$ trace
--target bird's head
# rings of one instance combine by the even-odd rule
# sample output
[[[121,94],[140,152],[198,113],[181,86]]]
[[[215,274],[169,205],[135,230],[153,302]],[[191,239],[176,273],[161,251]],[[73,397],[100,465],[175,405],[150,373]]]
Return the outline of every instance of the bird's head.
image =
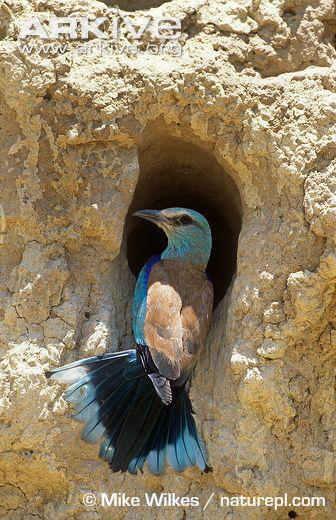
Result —
[[[143,218],[152,222],[162,229],[166,234],[168,241],[167,247],[160,258],[181,258],[194,264],[206,266],[210,257],[212,242],[211,229],[205,217],[196,211],[189,209],[176,207],[159,210],[141,210],[134,213],[134,215]]]

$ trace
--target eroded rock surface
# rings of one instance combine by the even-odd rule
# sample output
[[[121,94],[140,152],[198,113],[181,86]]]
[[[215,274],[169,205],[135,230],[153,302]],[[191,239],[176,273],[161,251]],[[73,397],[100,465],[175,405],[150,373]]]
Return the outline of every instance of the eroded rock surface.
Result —
[[[286,518],[291,509],[306,519],[335,518],[336,452],[335,356],[336,340],[336,193],[336,13],[334,0],[182,0],[142,2],[120,1],[120,14],[109,10],[111,2],[80,0],[10,0],[0,3],[0,163],[2,219],[0,254],[1,377],[0,382],[0,512],[9,520],[38,517],[50,519],[137,518],[202,518],[202,507],[212,492],[217,493],[204,516],[233,519]],[[202,184],[202,194],[193,194],[220,208],[234,198],[229,177],[241,196],[223,216],[235,235],[241,217],[236,274],[216,310],[207,350],[197,369],[192,391],[198,422],[207,444],[213,473],[201,476],[196,470],[178,476],[168,471],[164,477],[111,475],[107,466],[97,458],[97,448],[79,441],[80,425],[72,421],[60,387],[46,381],[43,370],[82,357],[132,345],[129,317],[134,278],[127,261],[125,220],[131,204],[155,201],[151,183],[173,169],[184,175],[183,189],[194,190],[187,174],[194,171],[201,164],[202,178],[210,181],[223,169],[222,186]],[[66,49],[36,47],[28,51],[18,39],[20,22],[36,13],[43,19],[55,16],[129,17],[177,17],[182,21],[181,54],[155,55],[147,46],[160,43],[149,26],[136,53],[124,48],[87,52],[94,41],[68,41]],[[88,490],[142,495],[155,490],[200,497],[201,508],[145,509],[85,508],[81,496]],[[325,496],[327,508],[219,508],[219,495],[284,495],[294,496]],[[119,44],[129,41],[122,27]],[[132,199],[142,181],[142,195]],[[193,158],[186,152],[193,145]]]

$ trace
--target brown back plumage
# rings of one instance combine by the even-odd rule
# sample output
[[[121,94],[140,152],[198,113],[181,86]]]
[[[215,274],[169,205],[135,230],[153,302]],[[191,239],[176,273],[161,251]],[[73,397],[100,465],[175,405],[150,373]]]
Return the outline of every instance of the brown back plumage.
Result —
[[[189,374],[196,363],[204,344],[209,329],[213,304],[213,288],[204,271],[199,267],[178,259],[165,259],[154,265],[150,273],[147,297],[147,309],[144,326],[145,339],[153,360],[159,371],[163,376],[173,380],[184,379]]]

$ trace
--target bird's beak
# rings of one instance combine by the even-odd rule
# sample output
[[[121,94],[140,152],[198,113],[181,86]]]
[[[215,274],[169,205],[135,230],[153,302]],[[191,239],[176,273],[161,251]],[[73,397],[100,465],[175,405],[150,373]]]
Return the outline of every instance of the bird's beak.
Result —
[[[142,218],[151,222],[163,228],[168,225],[168,219],[164,216],[162,212],[158,210],[154,210],[147,209],[143,210],[139,210],[132,214],[135,216]]]

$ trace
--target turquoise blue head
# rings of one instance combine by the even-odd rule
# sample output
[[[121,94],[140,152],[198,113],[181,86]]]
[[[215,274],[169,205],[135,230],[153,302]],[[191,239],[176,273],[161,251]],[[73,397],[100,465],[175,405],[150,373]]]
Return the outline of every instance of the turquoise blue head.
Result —
[[[142,210],[138,211],[133,215],[143,218],[152,222],[162,229],[166,234],[168,241],[168,245],[160,257],[164,259],[180,258],[191,263],[201,266],[205,268],[208,262],[211,253],[212,243],[211,229],[206,218],[201,214],[194,210],[185,208],[176,207],[160,210]]]

